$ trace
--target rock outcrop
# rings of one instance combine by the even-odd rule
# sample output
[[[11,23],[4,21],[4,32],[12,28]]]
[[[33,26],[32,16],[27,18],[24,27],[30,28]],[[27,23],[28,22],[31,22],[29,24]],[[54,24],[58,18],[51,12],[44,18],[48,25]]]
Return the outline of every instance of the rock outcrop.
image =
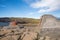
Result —
[[[57,18],[52,15],[43,15],[41,19],[42,21],[41,20],[41,25],[39,25],[43,28],[60,28],[60,21],[58,20],[57,19]]]
[[[60,40],[59,38],[60,34],[60,20],[59,20],[55,17],[51,15],[43,15],[41,19],[40,27],[41,31],[40,29],[40,34],[43,38],[44,36],[46,39],[44,40],[56,40]],[[48,38],[48,37],[51,38],[49,39]],[[47,38],[46,37],[47,36],[48,36]]]

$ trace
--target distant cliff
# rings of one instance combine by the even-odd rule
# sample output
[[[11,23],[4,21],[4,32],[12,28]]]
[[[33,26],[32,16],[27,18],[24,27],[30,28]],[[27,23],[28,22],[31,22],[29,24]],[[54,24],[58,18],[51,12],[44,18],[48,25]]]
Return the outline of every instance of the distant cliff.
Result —
[[[0,19],[0,26],[8,26],[11,22],[12,24],[14,20],[17,25],[20,24],[39,24],[39,19],[27,18],[14,18],[16,17],[12,18],[5,17],[1,18]]]
[[[2,18],[0,18],[0,22],[9,22],[10,20],[10,18],[4,17]]]
[[[31,23],[36,23],[34,24],[39,23],[39,19],[27,18],[14,18],[16,17],[12,18],[4,17],[5,18],[0,18],[0,22],[7,22],[16,21],[16,22],[21,24],[25,24],[28,23],[26,24]]]

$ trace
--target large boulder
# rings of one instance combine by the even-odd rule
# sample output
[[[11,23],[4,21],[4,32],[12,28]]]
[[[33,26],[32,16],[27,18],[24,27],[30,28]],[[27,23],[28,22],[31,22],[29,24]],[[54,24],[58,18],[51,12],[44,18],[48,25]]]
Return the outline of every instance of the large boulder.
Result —
[[[58,20],[57,19],[57,18],[52,15],[46,14],[48,15],[43,15],[41,19],[40,27],[45,28],[60,28],[60,21]]]
[[[51,40],[57,40],[58,38],[59,40],[60,34],[60,20],[59,20],[55,17],[52,15],[46,14],[48,15],[44,15],[41,17],[41,21],[39,25],[40,29],[39,27],[40,31],[40,34],[43,38],[45,36],[46,39],[44,40],[48,40],[49,39],[50,40],[49,38],[50,36]],[[46,38],[46,36],[47,36],[47,37]]]

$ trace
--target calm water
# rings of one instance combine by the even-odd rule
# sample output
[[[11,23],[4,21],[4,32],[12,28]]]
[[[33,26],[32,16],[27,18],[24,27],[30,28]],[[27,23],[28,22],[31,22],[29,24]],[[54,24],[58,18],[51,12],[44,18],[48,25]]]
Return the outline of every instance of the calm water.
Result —
[[[8,26],[9,24],[9,22],[0,22],[0,26]]]

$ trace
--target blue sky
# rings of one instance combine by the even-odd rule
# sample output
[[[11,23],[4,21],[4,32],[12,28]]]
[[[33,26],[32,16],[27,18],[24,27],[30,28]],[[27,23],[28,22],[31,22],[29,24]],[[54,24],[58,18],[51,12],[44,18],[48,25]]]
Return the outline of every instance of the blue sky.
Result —
[[[60,17],[60,0],[0,0],[0,17],[21,17],[34,18],[40,18],[42,15],[47,14],[51,14],[57,17]]]

